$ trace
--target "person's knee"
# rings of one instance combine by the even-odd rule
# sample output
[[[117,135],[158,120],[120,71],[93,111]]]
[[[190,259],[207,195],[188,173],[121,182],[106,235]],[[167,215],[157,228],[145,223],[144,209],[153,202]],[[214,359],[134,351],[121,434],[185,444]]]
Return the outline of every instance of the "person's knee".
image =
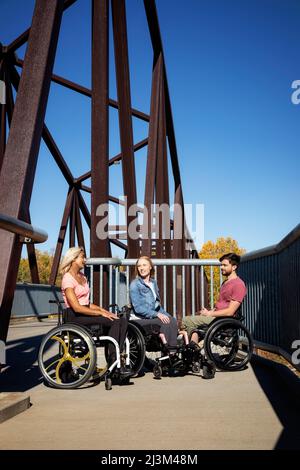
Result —
[[[182,323],[181,324],[184,329],[187,329],[191,327],[194,323],[194,322],[193,318],[189,317],[186,317],[182,319]]]

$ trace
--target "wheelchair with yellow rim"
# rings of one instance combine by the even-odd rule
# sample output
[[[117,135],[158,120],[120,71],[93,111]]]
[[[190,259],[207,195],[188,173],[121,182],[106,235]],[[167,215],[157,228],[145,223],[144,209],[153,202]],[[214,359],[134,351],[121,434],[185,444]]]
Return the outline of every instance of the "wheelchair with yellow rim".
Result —
[[[63,302],[59,300],[54,300],[49,303],[56,303],[58,307],[58,324],[45,335],[39,348],[38,359],[39,367],[45,382],[50,386],[61,389],[71,389],[80,387],[90,381],[105,381],[105,388],[109,391],[112,387],[113,379],[120,377],[119,371],[122,366],[129,366],[135,375],[138,374],[143,365],[145,356],[145,348],[143,336],[135,325],[129,324],[123,352],[121,351],[117,342],[114,338],[103,334],[103,328],[99,325],[86,326],[64,322]],[[116,353],[116,359],[109,367],[107,366],[108,348],[109,343],[113,343]]]

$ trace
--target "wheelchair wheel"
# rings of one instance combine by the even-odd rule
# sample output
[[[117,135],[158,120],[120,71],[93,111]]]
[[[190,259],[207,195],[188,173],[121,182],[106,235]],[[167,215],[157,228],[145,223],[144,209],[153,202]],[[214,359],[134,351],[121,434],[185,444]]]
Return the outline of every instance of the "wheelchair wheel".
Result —
[[[250,333],[248,330],[240,321],[232,319],[217,321],[208,330],[204,342],[204,348],[206,355],[216,366],[219,370],[241,370],[244,368],[251,358],[253,347],[253,341]]]
[[[130,345],[130,352],[129,354],[130,366],[133,372],[137,375],[143,366],[145,358],[145,342],[144,337],[139,328],[132,323],[128,323],[127,337],[129,341]]]
[[[153,368],[153,375],[155,379],[161,379],[162,375],[162,367],[158,364],[156,364]]]
[[[216,368],[215,364],[211,361],[206,361],[204,365],[203,366],[203,378],[206,379],[213,379],[215,375]]]
[[[65,324],[57,327],[49,331],[42,341],[38,355],[38,364],[44,379],[50,385],[56,388],[65,389],[70,389],[78,387],[84,384],[92,375],[95,369],[97,358],[96,348],[93,340],[90,334],[83,328],[74,324]]]

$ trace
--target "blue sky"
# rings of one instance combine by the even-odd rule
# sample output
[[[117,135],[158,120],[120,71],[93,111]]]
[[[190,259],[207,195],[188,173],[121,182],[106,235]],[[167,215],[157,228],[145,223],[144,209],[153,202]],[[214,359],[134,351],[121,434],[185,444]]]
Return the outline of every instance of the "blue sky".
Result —
[[[215,240],[220,236],[231,236],[249,252],[278,242],[299,223],[299,149],[300,107],[291,103],[292,82],[300,78],[299,42],[300,1],[295,0],[156,0],[164,49],[185,203],[194,205],[204,203],[204,240]],[[52,83],[45,121],[74,175],[78,176],[90,168],[90,100]],[[54,68],[54,72],[90,88],[91,83],[90,36],[90,0],[79,0],[64,14]],[[40,152],[31,206],[32,222],[47,231],[50,239],[38,248],[51,250],[55,246],[68,187],[43,143]],[[150,104],[152,51],[142,0],[126,0],[131,80],[132,106],[148,113]],[[6,45],[30,25],[34,4],[34,0],[0,0],[0,41]],[[144,201],[146,148],[136,153],[136,169],[139,203]],[[110,157],[120,151],[117,111],[110,110]],[[117,196],[122,195],[121,164],[110,168],[110,194]],[[147,124],[133,119],[135,142],[147,136]],[[113,48],[110,49],[110,97],[116,99]],[[17,51],[20,57],[24,56],[25,46]]]

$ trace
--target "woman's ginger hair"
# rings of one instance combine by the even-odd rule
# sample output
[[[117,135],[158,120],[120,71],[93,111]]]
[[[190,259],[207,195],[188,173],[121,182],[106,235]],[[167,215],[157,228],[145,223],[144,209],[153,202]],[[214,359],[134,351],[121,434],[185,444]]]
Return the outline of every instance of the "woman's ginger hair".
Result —
[[[140,276],[138,270],[138,264],[141,259],[144,259],[148,261],[150,265],[151,269],[150,270],[150,277],[153,277],[155,273],[154,266],[152,261],[150,257],[146,256],[140,256],[137,260],[135,267],[135,276],[138,277]]]
[[[60,265],[60,273],[63,275],[69,271],[73,262],[80,254],[81,253],[85,253],[84,248],[82,247],[72,247],[67,250],[67,251],[64,256]]]

